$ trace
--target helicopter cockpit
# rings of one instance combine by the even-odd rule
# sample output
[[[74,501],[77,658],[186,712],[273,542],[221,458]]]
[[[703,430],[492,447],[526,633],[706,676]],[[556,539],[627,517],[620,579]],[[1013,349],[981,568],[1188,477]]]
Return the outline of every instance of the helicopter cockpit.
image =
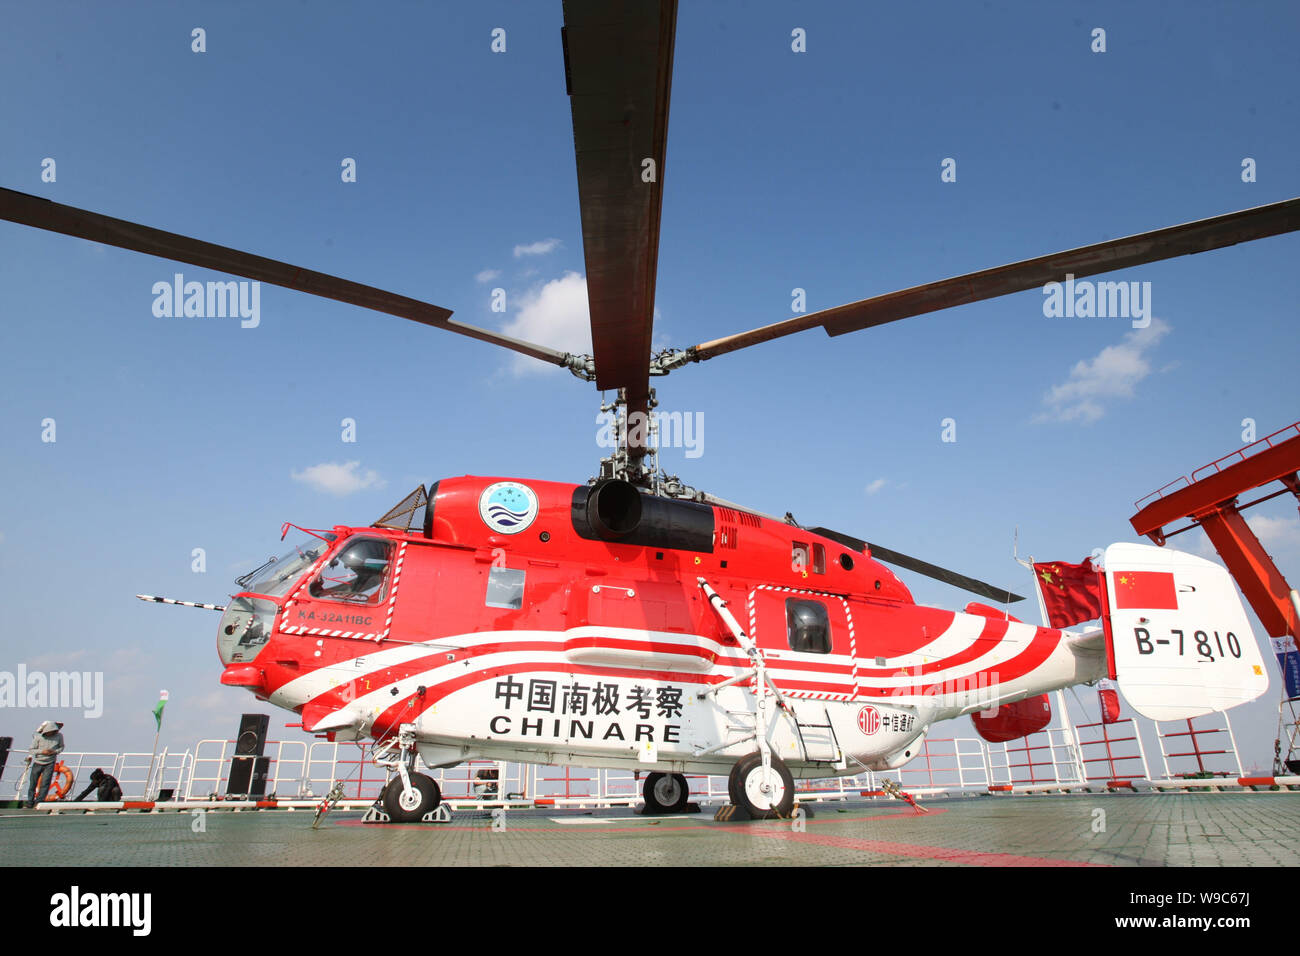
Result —
[[[322,533],[320,537],[313,537],[299,543],[280,557],[272,559],[266,563],[238,578],[236,582],[243,591],[275,597],[287,594],[305,570],[317,561],[334,542],[336,536],[331,533]]]
[[[346,601],[350,603],[373,604],[382,600],[391,554],[392,545],[384,540],[363,537],[350,540],[343,547],[318,574],[307,589],[312,598]]]
[[[270,638],[278,605],[268,598],[282,597],[290,592],[302,576],[335,542],[337,536],[329,532],[301,541],[280,557],[272,559],[238,578],[235,585],[243,592],[250,592],[232,598],[225,609],[218,631],[218,653],[225,664],[252,661]]]

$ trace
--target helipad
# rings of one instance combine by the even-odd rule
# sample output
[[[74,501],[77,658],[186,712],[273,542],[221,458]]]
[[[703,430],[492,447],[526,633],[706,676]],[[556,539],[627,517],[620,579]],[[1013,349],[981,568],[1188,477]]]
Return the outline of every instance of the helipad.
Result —
[[[502,822],[483,810],[458,811],[447,824],[364,825],[358,812],[334,811],[314,830],[310,811],[111,812],[46,814],[27,810],[0,813],[0,845],[8,865],[247,866],[287,865],[522,866],[770,865],[913,866],[1293,866],[1300,862],[1300,792],[1111,794],[979,798],[933,801],[924,815],[896,803],[815,805],[811,820],[717,823],[710,813],[650,819],[619,809],[510,811]]]

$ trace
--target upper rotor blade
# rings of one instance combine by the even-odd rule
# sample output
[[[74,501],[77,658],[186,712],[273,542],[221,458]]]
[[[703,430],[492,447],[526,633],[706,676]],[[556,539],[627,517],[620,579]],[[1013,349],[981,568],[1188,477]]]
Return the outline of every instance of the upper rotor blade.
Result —
[[[647,398],[663,178],[677,6],[676,0],[641,0],[635,3],[610,3],[606,0],[564,0],[564,33],[566,77],[571,103],[596,383],[599,389],[627,388],[630,406]]]
[[[787,320],[699,345],[690,350],[691,357],[699,361],[820,325],[832,336],[839,335],[921,314],[1044,286],[1048,282],[1063,281],[1068,273],[1079,278],[1188,254],[1193,254],[1300,229],[1300,197],[1115,240],[1111,240],[914,287]]]
[[[256,255],[72,207],[5,188],[0,188],[0,218],[26,225],[210,269],[391,314],[501,346],[564,367],[570,362],[565,353],[449,319],[451,310],[383,290]]]
[[[1009,591],[887,548],[828,529],[817,527],[809,530],[856,550],[869,548],[871,556],[883,562],[921,574],[1000,603],[1012,603],[1024,600],[1024,597]]]
[[[834,541],[855,551],[869,549],[872,558],[915,572],[1000,603],[1013,603],[1026,599],[1012,592],[884,547],[873,544],[852,536],[821,527],[810,527],[804,529]],[[754,514],[778,522],[793,523],[793,518],[780,519],[770,515],[707,493],[701,493],[699,497],[708,503]]]

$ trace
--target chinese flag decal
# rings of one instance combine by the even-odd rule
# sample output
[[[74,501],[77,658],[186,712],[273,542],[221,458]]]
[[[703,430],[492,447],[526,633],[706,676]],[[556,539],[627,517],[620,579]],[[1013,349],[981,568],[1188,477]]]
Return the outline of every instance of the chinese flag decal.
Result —
[[[1177,596],[1173,573],[1160,571],[1116,571],[1113,576],[1116,607],[1122,609],[1178,609]]]

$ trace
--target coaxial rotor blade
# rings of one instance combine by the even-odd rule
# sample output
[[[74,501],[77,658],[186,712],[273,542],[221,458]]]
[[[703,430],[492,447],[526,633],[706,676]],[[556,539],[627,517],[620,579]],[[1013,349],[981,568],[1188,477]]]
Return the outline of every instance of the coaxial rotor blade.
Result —
[[[635,3],[610,3],[606,0],[565,0],[563,37],[567,88],[571,104],[596,383],[599,389],[626,389],[629,412],[646,408],[660,227],[661,202],[677,7],[676,0],[639,0]]]
[[[565,368],[573,363],[570,355],[484,329],[450,320],[451,310],[400,295],[286,263],[77,208],[0,187],[0,218],[22,224],[218,271],[383,312],[494,344]]]
[[[854,551],[869,549],[871,557],[886,563],[915,572],[1000,603],[1013,603],[1026,599],[1010,591],[890,549],[867,542],[861,539],[822,527],[806,527],[796,524],[795,526],[834,541]],[[692,497],[711,504],[757,515],[773,521],[794,524],[794,519],[788,515],[784,520],[707,493],[698,493]]]
[[[688,360],[700,361],[820,325],[832,337],[922,314],[1044,286],[1051,281],[1064,281],[1067,274],[1079,278],[1259,239],[1300,229],[1300,197],[1280,202],[1073,249],[918,286],[805,315],[697,345],[687,351]]]
[[[808,530],[858,551],[868,548],[872,558],[920,574],[1000,603],[1012,603],[1024,600],[1024,597],[1007,590],[893,550],[825,528],[815,527]]]

